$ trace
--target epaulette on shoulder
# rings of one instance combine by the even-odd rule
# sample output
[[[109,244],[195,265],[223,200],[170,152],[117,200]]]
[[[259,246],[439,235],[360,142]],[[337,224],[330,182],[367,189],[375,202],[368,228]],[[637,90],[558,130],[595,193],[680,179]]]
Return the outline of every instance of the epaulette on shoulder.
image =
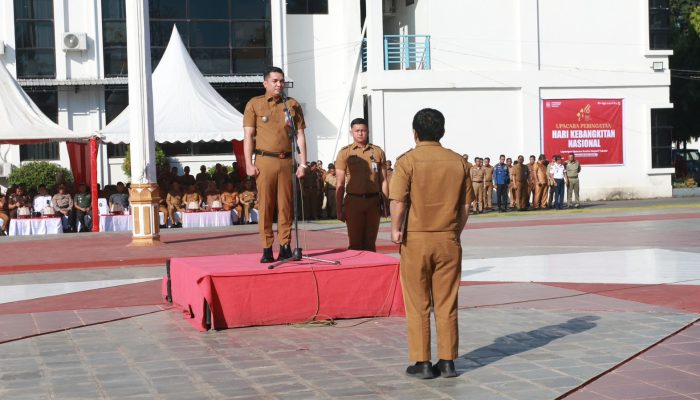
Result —
[[[343,151],[341,150],[345,150],[349,148],[350,148],[351,145],[347,145],[343,147],[339,150]]]
[[[411,149],[407,151],[397,157],[396,160],[397,161],[401,158],[403,157],[415,149]]]

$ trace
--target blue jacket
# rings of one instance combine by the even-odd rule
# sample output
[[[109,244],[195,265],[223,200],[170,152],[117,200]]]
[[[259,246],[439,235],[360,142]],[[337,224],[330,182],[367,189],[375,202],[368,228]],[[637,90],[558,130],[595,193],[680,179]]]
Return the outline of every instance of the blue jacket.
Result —
[[[510,178],[508,168],[506,164],[497,163],[494,167],[494,176],[493,174],[495,184],[499,185],[508,184],[510,183]]]

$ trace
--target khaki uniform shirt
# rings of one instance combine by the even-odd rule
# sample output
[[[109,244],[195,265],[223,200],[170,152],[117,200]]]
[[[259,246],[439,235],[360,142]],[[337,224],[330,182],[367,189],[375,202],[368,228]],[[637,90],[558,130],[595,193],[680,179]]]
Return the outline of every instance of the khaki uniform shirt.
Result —
[[[55,194],[52,199],[52,203],[55,211],[65,210],[73,208],[74,203],[72,197],[67,193],[62,195],[60,194]]]
[[[484,178],[485,184],[492,184],[493,180],[493,175],[494,167],[490,165],[489,166],[485,166],[483,167],[484,171]]]
[[[539,161],[535,163],[535,172],[534,182],[537,184],[548,184],[548,177],[547,168],[543,163]]]
[[[244,112],[243,121],[243,127],[251,127],[256,129],[255,134],[255,149],[271,152],[290,152],[292,149],[290,140],[288,134],[290,127],[287,121],[285,106],[281,98],[276,99],[272,96],[263,95],[252,98],[247,104]],[[287,105],[293,118],[296,129],[305,129],[306,127],[301,106],[294,98],[288,98]]]
[[[337,183],[337,176],[329,174],[327,174],[325,178],[325,189],[328,190],[336,189]]]
[[[234,207],[238,205],[238,193],[236,192],[223,192],[221,195],[221,201],[224,206],[230,207]]]
[[[525,165],[518,163],[520,164],[514,165],[513,165],[512,169],[512,173],[514,177],[517,182],[527,182],[528,178],[528,170]]]
[[[246,190],[241,193],[239,197],[242,204],[252,205],[255,201],[258,194],[254,191],[250,191]]]
[[[166,197],[166,203],[176,208],[179,208],[183,207],[183,194],[179,192],[169,192]]]
[[[577,159],[573,161],[568,161],[565,166],[566,170],[566,174],[568,178],[574,178],[574,179],[578,178],[578,174],[579,174],[581,169],[580,164]]]
[[[472,182],[475,183],[483,182],[484,181],[485,173],[483,166],[481,167],[471,167],[470,171],[471,177]]]
[[[536,183],[535,170],[536,162],[532,164],[527,163],[528,174],[528,181],[533,184]]]
[[[465,205],[471,203],[475,197],[470,175],[469,167],[462,156],[448,149],[443,148],[439,142],[426,142],[418,142],[415,149],[409,151],[397,159],[390,187],[389,199],[403,202],[408,204],[408,213],[406,231],[411,232],[447,232],[460,230],[460,216],[464,211]]]
[[[344,147],[340,150],[336,159],[335,166],[337,170],[344,170],[346,174],[346,193],[360,195],[381,192],[381,172],[386,160],[384,151],[379,147],[372,144],[368,144],[364,146],[353,143]]]

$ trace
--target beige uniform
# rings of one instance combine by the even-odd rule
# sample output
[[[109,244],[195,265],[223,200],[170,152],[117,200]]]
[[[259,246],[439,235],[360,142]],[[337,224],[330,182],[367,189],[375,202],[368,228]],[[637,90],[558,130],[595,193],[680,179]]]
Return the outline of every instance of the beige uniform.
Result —
[[[263,95],[252,98],[246,106],[244,113],[243,126],[255,128],[255,164],[260,172],[256,180],[259,203],[259,229],[262,245],[266,248],[271,247],[274,241],[274,236],[272,226],[275,209],[278,209],[278,237],[280,245],[288,245],[291,240],[292,210],[292,184],[293,164],[291,156],[291,141],[288,135],[290,130],[285,111],[285,106],[281,98],[276,99],[272,96]],[[289,98],[287,104],[297,129],[305,129],[305,123],[301,106],[296,100]]]
[[[336,194],[337,180],[337,176],[329,174],[325,175],[324,190],[327,204],[326,207],[326,213],[328,218],[335,218],[337,212],[336,207]]]
[[[488,166],[484,166],[484,208],[490,211],[493,209],[493,174],[494,168],[490,165]]]
[[[431,345],[430,312],[432,304],[435,315],[439,359],[450,360],[456,359],[458,350],[457,297],[460,283],[462,250],[460,240],[461,227],[460,220],[464,214],[465,208],[475,198],[468,165],[460,155],[442,147],[438,142],[419,142],[415,148],[397,159],[390,189],[390,198],[408,205],[404,240],[400,250],[400,274],[407,316],[409,359],[418,362],[431,360]]]
[[[258,197],[258,193],[253,190],[246,190],[239,194],[240,201],[242,208],[242,212],[240,216],[241,220],[245,223],[250,222],[250,212],[255,206],[255,202]]]
[[[475,198],[473,206],[474,211],[481,212],[483,211],[484,193],[484,183],[485,171],[483,167],[471,167],[470,171],[473,188],[475,194]]]
[[[512,172],[515,179],[516,199],[516,205],[518,209],[522,210],[526,209],[527,205],[528,187],[528,171],[527,166],[519,163],[513,166]]]
[[[538,161],[535,163],[534,174],[535,190],[535,194],[533,202],[533,208],[537,209],[540,208],[545,209],[547,206],[548,178],[547,169],[543,162]]]
[[[386,159],[384,151],[378,146],[371,144],[364,145],[352,144],[342,148],[339,152],[335,162],[335,169],[345,171],[346,175],[345,195],[343,207],[347,225],[350,249],[376,251],[376,242],[380,221],[381,181],[382,177],[381,172],[384,167]]]
[[[535,179],[535,168],[536,162],[531,164],[529,163],[527,164],[528,170],[528,183],[527,204],[534,204],[535,200],[535,190],[536,186]],[[529,201],[532,197],[532,202]]]

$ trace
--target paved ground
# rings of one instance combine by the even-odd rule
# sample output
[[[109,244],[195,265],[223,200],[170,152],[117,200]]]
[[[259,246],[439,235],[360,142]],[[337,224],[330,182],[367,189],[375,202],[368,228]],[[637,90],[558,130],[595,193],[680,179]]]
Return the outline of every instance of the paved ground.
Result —
[[[324,398],[471,399],[700,399],[700,248],[700,199],[670,199],[592,204],[577,210],[477,215],[472,217],[462,238],[465,250],[464,286],[460,290],[460,377],[451,380],[417,381],[405,378],[405,321],[397,318],[340,321],[336,327],[303,327],[281,326],[198,333],[160,298],[160,276],[167,256],[241,253],[259,250],[255,226],[235,227],[212,231],[170,230],[163,233],[164,245],[156,249],[130,248],[125,234],[88,234],[38,238],[0,238],[0,399],[84,398],[152,398],[175,399],[221,398],[290,399]],[[342,247],[346,240],[344,227],[330,222],[304,224],[302,243],[306,249]],[[398,250],[388,240],[387,225],[383,225],[378,248],[391,255]]]

